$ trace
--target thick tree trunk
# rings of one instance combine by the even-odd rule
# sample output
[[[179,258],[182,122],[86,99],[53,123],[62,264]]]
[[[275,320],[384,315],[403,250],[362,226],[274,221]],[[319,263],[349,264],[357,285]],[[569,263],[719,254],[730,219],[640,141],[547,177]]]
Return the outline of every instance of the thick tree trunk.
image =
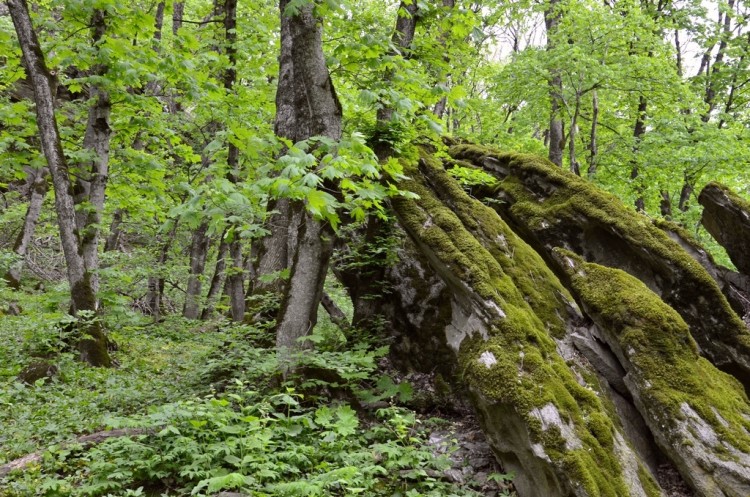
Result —
[[[192,236],[190,250],[190,271],[187,284],[185,301],[183,309],[183,317],[190,319],[198,319],[200,310],[202,291],[202,281],[210,239],[207,235],[208,227],[208,221],[203,221],[195,230]]]
[[[21,278],[21,274],[25,263],[25,259],[34,234],[48,187],[48,168],[32,171],[33,177],[31,181],[32,186],[29,197],[29,205],[24,220],[24,224],[21,231],[18,235],[13,247],[13,251],[20,258],[9,269],[4,278],[10,287],[16,289],[20,288]]]
[[[92,275],[86,268],[81,252],[82,247],[77,230],[74,203],[72,195],[68,169],[61,143],[54,111],[54,103],[51,87],[52,77],[47,69],[42,51],[33,28],[25,0],[8,0],[7,4],[10,12],[21,47],[26,68],[33,82],[37,116],[37,122],[43,151],[49,167],[55,192],[55,203],[63,251],[66,261],[68,277],[71,291],[71,313],[76,316],[81,311],[96,312],[96,299],[91,280]],[[110,366],[111,362],[107,349],[107,340],[98,320],[87,320],[79,325],[82,336],[78,344],[81,360],[95,366]]]
[[[291,268],[289,286],[279,312],[276,343],[281,370],[285,371],[294,367],[296,353],[309,346],[300,342],[300,339],[309,334],[317,323],[317,312],[323,293],[323,287],[332,251],[334,234],[329,224],[323,224],[313,218],[310,214],[304,213],[299,229],[299,235]],[[302,212],[304,205],[293,204],[292,209]]]
[[[292,64],[293,84],[279,85],[276,97],[287,101],[292,91],[294,95],[294,119],[289,119],[284,115],[277,128],[279,135],[304,139],[314,136],[324,136],[336,141],[341,138],[341,107],[335,92],[326,64],[322,48],[321,21],[314,15],[314,5],[302,6],[295,15],[288,15],[285,11],[290,0],[280,0],[282,46],[282,60]],[[290,203],[290,219],[300,218],[298,239],[290,256],[290,279],[277,320],[277,346],[282,372],[294,367],[294,355],[300,348],[299,338],[310,332],[317,319],[317,311],[323,291],[323,286],[332,250],[334,233],[330,226],[315,219],[306,212],[303,203]],[[285,40],[291,57],[284,59]],[[286,68],[280,67],[280,75],[284,74]]]

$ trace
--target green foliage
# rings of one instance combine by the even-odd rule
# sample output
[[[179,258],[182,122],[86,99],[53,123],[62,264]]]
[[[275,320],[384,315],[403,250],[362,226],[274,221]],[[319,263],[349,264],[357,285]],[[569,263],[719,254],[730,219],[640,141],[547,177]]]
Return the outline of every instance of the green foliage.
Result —
[[[410,411],[393,403],[365,417],[346,402],[304,394],[291,384],[279,388],[272,385],[276,369],[275,350],[258,345],[262,331],[242,325],[208,334],[186,334],[180,330],[187,323],[178,319],[148,330],[133,329],[118,335],[122,350],[116,355],[123,365],[117,370],[86,370],[67,358],[60,362],[66,378],[49,384],[24,387],[11,381],[0,390],[0,402],[10,407],[9,418],[3,420],[9,439],[2,441],[8,459],[32,449],[28,441],[37,440],[47,448],[41,465],[7,477],[2,483],[7,496],[46,495],[96,496],[101,495],[205,495],[232,489],[266,495],[468,496],[477,494],[468,487],[453,486],[437,476],[449,466],[445,456],[437,457],[426,443],[429,425]],[[308,365],[335,371],[339,384],[322,380],[297,382],[302,390],[354,388],[369,400],[407,400],[411,393],[409,385],[383,377],[370,389],[365,387],[385,349],[373,350],[363,345],[344,352],[310,353]],[[109,439],[91,448],[51,443],[72,439],[72,434],[104,428],[143,428],[146,434]],[[231,368],[222,383],[222,391],[194,397],[187,394],[191,384],[188,378]],[[202,364],[197,369],[185,363]]]

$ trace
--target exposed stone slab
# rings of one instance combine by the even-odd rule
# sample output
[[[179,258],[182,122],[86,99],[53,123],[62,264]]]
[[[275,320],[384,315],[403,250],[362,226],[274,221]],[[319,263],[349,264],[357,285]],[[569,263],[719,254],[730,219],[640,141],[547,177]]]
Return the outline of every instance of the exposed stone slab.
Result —
[[[730,258],[740,273],[750,276],[750,204],[729,189],[717,183],[709,183],[701,192],[699,196],[699,203],[705,207],[700,221],[706,229],[726,250]]]

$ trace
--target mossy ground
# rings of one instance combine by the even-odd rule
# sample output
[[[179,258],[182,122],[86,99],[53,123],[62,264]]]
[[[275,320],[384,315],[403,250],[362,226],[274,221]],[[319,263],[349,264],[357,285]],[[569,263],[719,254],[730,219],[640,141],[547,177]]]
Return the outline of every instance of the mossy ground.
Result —
[[[466,286],[462,289],[456,282],[458,292],[464,292],[476,301],[491,300],[503,311],[504,317],[495,317],[490,324],[488,341],[476,335],[462,342],[459,359],[464,381],[487,401],[511,405],[526,421],[534,441],[540,442],[570,481],[581,482],[590,496],[628,496],[621,469],[612,449],[612,425],[598,396],[590,387],[581,385],[569,367],[559,355],[553,337],[564,329],[565,303],[570,297],[539,255],[515,235],[494,211],[467,196],[436,160],[424,155],[418,164],[404,164],[405,173],[414,178],[401,186],[420,195],[418,200],[393,200],[400,222],[411,236],[437,260],[434,264],[444,267],[443,279],[459,281]],[[560,435],[553,428],[543,431],[539,420],[530,412],[551,403],[558,409],[565,423],[572,424],[581,446],[577,448],[565,447]],[[491,353],[497,362],[489,366],[477,360],[484,353]]]

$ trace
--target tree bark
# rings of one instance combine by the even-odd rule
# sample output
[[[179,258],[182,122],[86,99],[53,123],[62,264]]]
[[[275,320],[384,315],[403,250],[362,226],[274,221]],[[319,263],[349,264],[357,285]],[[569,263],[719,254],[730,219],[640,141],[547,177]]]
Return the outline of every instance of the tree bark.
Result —
[[[182,20],[184,13],[184,2],[180,1],[181,2],[174,2],[173,6],[172,19],[172,31],[173,35],[177,35],[178,32],[182,25]]]
[[[238,233],[235,233],[234,238],[229,244],[229,249],[231,265],[226,282],[226,290],[230,300],[231,319],[236,322],[242,322],[245,312],[245,300],[244,279],[243,275],[244,271],[244,260],[242,252],[241,240]]]
[[[25,258],[32,240],[46,194],[48,187],[48,168],[32,171],[33,176],[29,202],[22,229],[15,241],[13,248],[14,253],[20,258],[9,269],[4,278],[10,287],[14,289],[20,289],[22,271],[25,263]]]
[[[159,252],[159,256],[157,260],[157,269],[160,274],[149,276],[148,282],[148,291],[146,299],[148,312],[153,316],[155,322],[159,322],[161,318],[165,283],[165,279],[162,273],[168,258],[170,248],[175,236],[178,224],[177,220],[173,220],[171,228],[166,240],[162,242]]]
[[[225,238],[226,230],[222,234],[217,252],[215,268],[210,284],[206,299],[206,305],[201,314],[201,320],[205,320],[213,313],[215,304],[219,296],[225,280],[226,257],[228,250],[228,245]]]
[[[315,16],[312,4],[302,6],[295,15],[287,15],[286,10],[290,0],[280,0],[282,48],[283,56],[285,36],[291,50],[291,57],[286,60],[292,64],[291,73],[296,81],[294,85],[279,86],[277,96],[287,99],[290,93],[294,93],[294,119],[283,121],[288,128],[278,127],[280,136],[294,136],[302,140],[313,136],[324,136],[336,141],[341,139],[342,111],[329,74],[322,48],[321,20]],[[305,206],[299,202],[290,203],[291,219],[299,217],[300,221],[298,238],[291,256],[290,280],[277,318],[276,341],[281,371],[286,372],[294,367],[295,353],[300,350],[299,338],[310,332],[317,321],[317,311],[323,291],[323,286],[332,250],[334,233],[330,225],[317,220],[305,211]],[[285,68],[280,68],[281,75]]]
[[[564,142],[564,132],[561,114],[564,107],[563,100],[563,93],[562,78],[559,68],[551,68],[549,79],[550,116],[549,131],[549,152],[548,157],[550,161],[559,166],[562,166]],[[547,51],[551,51],[555,48],[554,39],[555,33],[562,17],[562,13],[559,9],[559,0],[550,0],[547,8],[545,11],[545,23],[547,38]]]
[[[597,131],[598,125],[599,107],[598,94],[596,88],[592,92],[592,119],[590,137],[590,142],[589,151],[590,149],[589,164],[587,172],[589,177],[593,177],[596,173],[597,169],[598,153]]]
[[[91,280],[92,275],[86,267],[82,254],[82,245],[76,225],[75,210],[68,169],[61,143],[54,111],[54,103],[51,86],[53,80],[46,66],[41,48],[33,28],[25,0],[8,0],[7,3],[21,47],[26,68],[33,82],[38,125],[42,147],[52,178],[55,195],[55,203],[63,252],[65,257],[71,293],[71,314],[76,315],[81,311],[96,312],[96,299]],[[80,325],[81,337],[78,344],[81,360],[95,366],[111,366],[111,360],[108,353],[106,336],[97,320],[90,320]]]
[[[122,231],[121,227],[124,213],[123,209],[118,209],[114,212],[111,226],[110,224],[109,234],[106,240],[104,250],[106,252],[118,250],[120,249]]]
[[[188,319],[198,319],[200,311],[202,282],[205,265],[210,239],[207,235],[208,227],[208,221],[203,221],[195,230],[192,236],[190,250],[190,271],[187,284],[185,301],[183,309],[183,316]]]
[[[239,235],[239,226],[234,226],[231,231],[233,236],[229,245],[229,249],[232,265],[226,281],[228,295],[230,299],[231,317],[233,321],[239,322],[243,320],[245,311],[244,270],[244,262],[242,252],[242,241]],[[224,22],[226,49],[229,65],[223,75],[225,89],[231,95],[237,78],[236,66],[237,60],[237,51],[236,47],[237,35],[236,30],[237,0],[226,0],[224,6]],[[229,180],[236,185],[239,181],[239,148],[230,141],[228,145],[228,155],[227,160]]]
[[[634,205],[639,212],[645,211],[644,188],[640,179],[640,170],[637,157],[640,142],[646,130],[645,123],[647,107],[647,99],[642,95],[640,95],[633,135],[634,139],[633,152],[634,156],[632,160],[630,179],[634,182],[634,189],[636,193],[636,198]]]

